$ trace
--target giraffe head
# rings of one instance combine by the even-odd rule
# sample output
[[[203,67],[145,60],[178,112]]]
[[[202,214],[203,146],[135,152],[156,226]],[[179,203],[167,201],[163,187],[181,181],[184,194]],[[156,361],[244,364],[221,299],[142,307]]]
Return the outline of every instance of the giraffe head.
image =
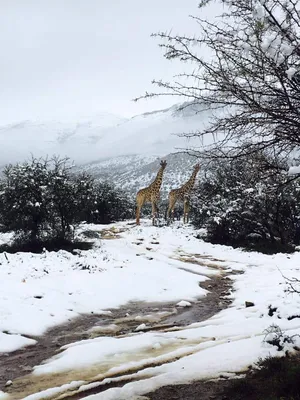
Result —
[[[165,167],[166,169],[167,161],[166,160],[161,160],[160,165],[164,171]]]
[[[194,166],[194,170],[197,174],[199,172],[200,168],[200,164],[198,163]]]

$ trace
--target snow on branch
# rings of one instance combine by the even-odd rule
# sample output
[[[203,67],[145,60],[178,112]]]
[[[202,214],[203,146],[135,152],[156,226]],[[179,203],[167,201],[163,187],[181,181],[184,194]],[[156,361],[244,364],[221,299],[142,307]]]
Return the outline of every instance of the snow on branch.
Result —
[[[195,23],[195,35],[191,36],[160,32],[153,35],[159,42],[167,60],[180,60],[184,65],[185,71],[170,82],[154,79],[153,84],[159,88],[157,92],[148,93],[134,100],[162,95],[178,96],[195,104],[200,104],[203,110],[211,109],[215,111],[211,120],[200,130],[189,136],[212,137],[215,146],[223,146],[224,142],[231,146],[236,146],[251,141],[254,149],[275,148],[281,153],[289,153],[300,146],[300,5],[298,0],[289,1],[277,0],[217,0],[223,5],[224,13],[217,18],[208,20],[195,15],[191,18]],[[204,0],[199,4],[200,10],[211,4],[211,0]],[[211,147],[212,140],[208,143]],[[207,150],[203,144],[203,149]]]

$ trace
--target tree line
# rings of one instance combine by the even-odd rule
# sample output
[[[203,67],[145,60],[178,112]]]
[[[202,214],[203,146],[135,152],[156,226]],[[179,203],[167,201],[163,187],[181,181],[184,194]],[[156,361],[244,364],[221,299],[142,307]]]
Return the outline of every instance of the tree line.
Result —
[[[0,227],[3,232],[14,231],[14,242],[17,248],[25,248],[29,246],[30,250],[40,250],[44,247],[50,246],[55,244],[58,248],[73,241],[75,232],[74,227],[81,222],[104,224],[125,219],[131,217],[133,213],[133,203],[126,194],[109,183],[96,181],[92,176],[85,172],[74,173],[71,164],[68,159],[54,158],[48,159],[40,159],[34,158],[30,161],[5,167],[0,184]]]

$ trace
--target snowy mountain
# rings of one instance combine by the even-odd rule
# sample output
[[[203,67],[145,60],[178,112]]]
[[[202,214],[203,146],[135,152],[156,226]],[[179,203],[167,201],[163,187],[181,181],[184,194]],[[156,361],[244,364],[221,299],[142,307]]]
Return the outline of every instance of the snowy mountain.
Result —
[[[199,113],[200,109],[187,103],[180,108],[176,105],[166,109],[143,114],[127,119],[111,114],[104,113],[89,117],[81,117],[74,121],[27,121],[0,127],[1,166],[10,163],[21,162],[34,156],[39,157],[58,155],[74,160],[77,168],[87,170],[100,179],[107,179],[130,191],[134,191],[150,183],[158,169],[159,163],[158,158],[167,158],[168,166],[164,177],[165,189],[180,185],[191,172],[191,165],[196,161],[185,154],[177,155],[169,154],[194,145],[201,145],[200,141],[186,139],[178,136],[179,134],[198,130],[211,117],[209,112]]]
[[[101,114],[91,117],[79,118],[75,121],[27,121],[0,127],[1,165],[12,162],[18,162],[31,157],[31,153],[36,157],[56,154],[62,156],[67,156],[78,164],[82,164],[114,157],[129,155],[164,155],[175,151],[179,148],[185,148],[193,143],[178,137],[176,134],[198,130],[204,122],[209,118],[209,114],[195,114],[195,110],[190,107],[178,112],[178,105],[167,109],[144,114],[128,119],[109,114]]]
[[[1,165],[8,163],[12,163],[22,161],[31,157],[31,153],[34,157],[58,155],[64,157],[66,156],[77,162],[83,162],[92,161],[94,157],[99,158],[99,153],[90,153],[99,143],[105,136],[107,131],[113,127],[117,127],[119,123],[124,123],[127,119],[111,114],[102,113],[91,117],[81,118],[76,121],[23,121],[18,123],[0,127]]]

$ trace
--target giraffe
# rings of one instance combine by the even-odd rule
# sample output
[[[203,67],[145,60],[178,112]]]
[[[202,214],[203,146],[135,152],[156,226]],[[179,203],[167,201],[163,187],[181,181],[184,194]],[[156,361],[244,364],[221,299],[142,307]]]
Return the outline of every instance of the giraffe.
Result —
[[[155,223],[155,218],[157,214],[157,203],[159,199],[159,193],[162,181],[163,174],[167,164],[165,160],[160,161],[160,168],[155,179],[149,186],[138,191],[136,198],[137,205],[136,212],[136,224],[139,225],[140,223],[140,213],[141,209],[145,202],[152,202],[152,220],[153,226]]]
[[[196,177],[200,169],[200,165],[196,164],[194,167],[193,172],[189,180],[183,185],[179,188],[174,189],[170,191],[169,196],[169,204],[167,212],[167,219],[169,222],[170,218],[170,212],[173,220],[173,218],[174,208],[176,203],[178,200],[183,202],[184,206],[184,223],[188,222],[189,208],[189,199],[190,195],[195,183]]]

